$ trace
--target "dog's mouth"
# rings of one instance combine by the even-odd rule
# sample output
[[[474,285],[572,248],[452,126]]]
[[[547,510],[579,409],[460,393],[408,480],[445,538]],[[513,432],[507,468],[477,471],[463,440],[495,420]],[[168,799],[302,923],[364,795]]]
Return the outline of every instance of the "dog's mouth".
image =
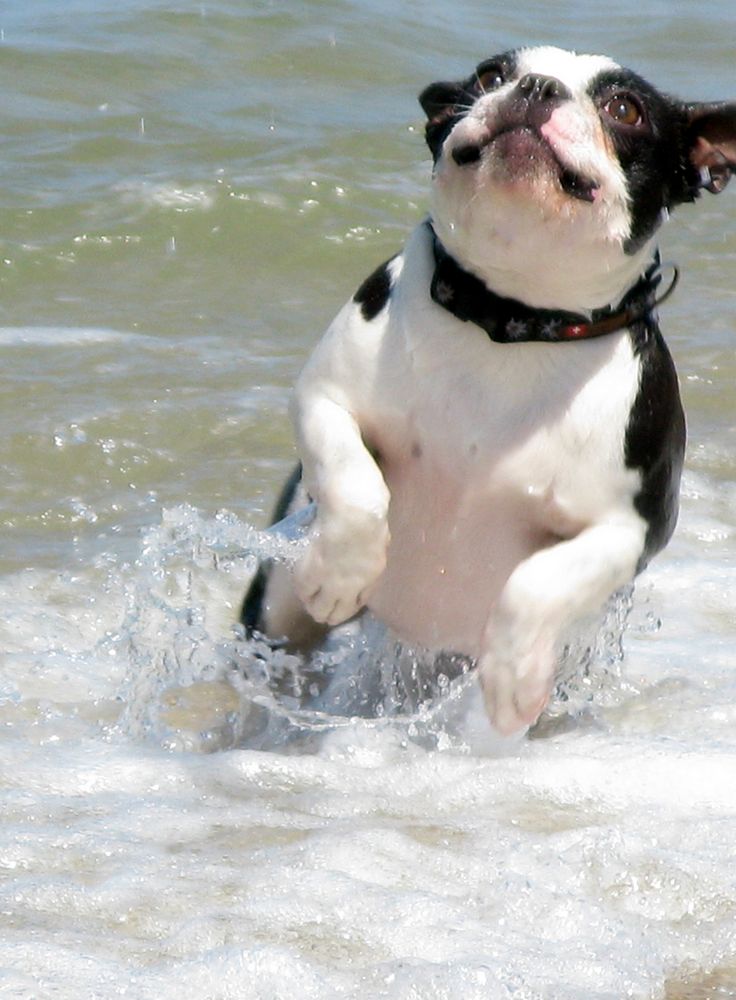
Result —
[[[556,172],[558,182],[565,194],[577,200],[593,203],[599,186],[594,180],[572,169],[562,161],[541,133],[528,125],[520,126],[504,127],[489,135],[455,147],[452,152],[452,157],[456,164],[462,167],[471,165],[479,162],[485,149],[492,146],[499,150],[499,155],[514,175],[530,175],[538,170],[538,164],[542,161]]]

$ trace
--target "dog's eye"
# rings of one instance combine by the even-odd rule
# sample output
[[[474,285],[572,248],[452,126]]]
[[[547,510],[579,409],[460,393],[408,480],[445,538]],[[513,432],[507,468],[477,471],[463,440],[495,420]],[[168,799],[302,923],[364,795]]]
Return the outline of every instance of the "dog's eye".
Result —
[[[644,114],[639,102],[629,95],[625,94],[617,94],[608,100],[604,107],[605,111],[611,119],[617,123],[623,125],[633,127],[640,125],[644,120]]]
[[[505,76],[502,67],[497,64],[486,64],[480,66],[476,73],[476,77],[478,89],[483,93],[487,93],[500,87],[505,83]]]

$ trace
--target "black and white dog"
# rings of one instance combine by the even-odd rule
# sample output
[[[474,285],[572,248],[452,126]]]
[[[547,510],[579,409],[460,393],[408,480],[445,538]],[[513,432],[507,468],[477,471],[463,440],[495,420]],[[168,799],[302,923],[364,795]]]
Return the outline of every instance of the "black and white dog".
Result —
[[[675,369],[658,327],[655,307],[667,292],[656,248],[657,231],[673,207],[722,190],[736,166],[736,104],[691,104],[673,100],[610,59],[535,46],[486,60],[464,81],[434,83],[420,94],[434,166],[431,217],[414,231],[403,252],[372,273],[331,325],[298,379],[293,410],[304,479],[291,481],[279,513],[298,496],[315,498],[317,509],[308,544],[292,575],[281,566],[260,574],[245,601],[245,626],[304,649],[366,606],[401,637],[431,650],[459,652],[476,659],[491,723],[504,734],[534,723],[550,695],[562,635],[577,621],[599,608],[667,543],[676,522],[685,430]]]

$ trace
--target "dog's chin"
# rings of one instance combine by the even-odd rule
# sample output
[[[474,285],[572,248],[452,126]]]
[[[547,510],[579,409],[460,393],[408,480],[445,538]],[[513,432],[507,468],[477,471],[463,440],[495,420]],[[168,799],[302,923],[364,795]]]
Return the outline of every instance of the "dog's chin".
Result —
[[[543,199],[546,204],[555,203],[558,208],[565,204],[571,207],[571,203],[594,204],[599,188],[594,181],[564,164],[546,140],[535,130],[524,127],[501,131],[489,141],[482,157],[492,180],[508,189],[520,189],[526,197],[530,195]]]

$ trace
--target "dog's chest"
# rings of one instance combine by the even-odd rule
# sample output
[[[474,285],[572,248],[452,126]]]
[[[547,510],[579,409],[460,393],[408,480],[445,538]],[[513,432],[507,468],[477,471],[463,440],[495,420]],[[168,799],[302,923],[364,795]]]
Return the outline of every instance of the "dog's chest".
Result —
[[[607,509],[630,508],[640,476],[624,465],[626,427],[638,387],[639,367],[627,334],[581,344],[496,345],[471,325],[450,320],[420,325],[398,323],[384,343],[376,403],[382,414],[373,443],[391,494],[389,564],[370,602],[374,612],[419,643],[475,653],[489,610],[514,566],[537,549],[575,535]]]

